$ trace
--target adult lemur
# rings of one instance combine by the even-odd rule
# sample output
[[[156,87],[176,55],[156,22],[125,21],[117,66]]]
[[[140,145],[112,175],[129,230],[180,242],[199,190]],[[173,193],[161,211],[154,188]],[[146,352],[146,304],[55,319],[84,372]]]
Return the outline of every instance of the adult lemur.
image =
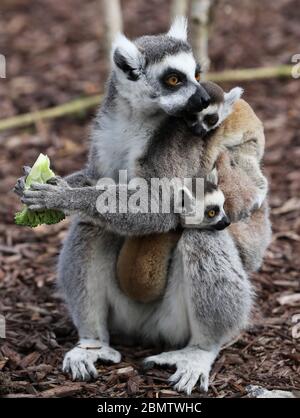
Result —
[[[199,379],[201,390],[207,390],[209,372],[222,344],[235,335],[247,324],[252,301],[252,289],[244,265],[249,270],[259,266],[269,237],[269,226],[265,204],[243,222],[236,223],[236,230],[212,231],[185,229],[176,249],[170,267],[167,288],[163,299],[152,304],[138,304],[127,298],[119,288],[116,279],[116,259],[125,236],[170,231],[179,225],[179,215],[174,213],[99,213],[96,208],[97,197],[102,193],[95,185],[100,177],[117,178],[119,169],[127,170],[129,179],[135,176],[143,177],[150,182],[151,178],[194,177],[205,170],[206,142],[191,134],[182,116],[199,111],[209,105],[209,97],[199,82],[199,68],[195,61],[187,38],[185,21],[177,20],[166,35],[144,36],[132,42],[122,35],[117,38],[112,55],[113,66],[104,102],[95,120],[88,164],[85,171],[71,176],[55,185],[36,185],[24,193],[23,200],[31,209],[54,208],[76,214],[60,255],[58,270],[58,280],[80,338],[78,345],[66,354],[63,365],[64,370],[72,373],[74,379],[87,379],[97,375],[95,364],[97,360],[120,362],[121,354],[109,346],[109,334],[124,336],[124,342],[130,337],[136,337],[140,342],[163,343],[176,349],[146,359],[145,364],[174,365],[177,371],[170,379],[177,389],[190,393]],[[237,220],[251,211],[256,202],[255,189],[250,180],[245,182],[242,168],[231,163],[231,151],[227,150],[217,160],[219,174],[225,189],[229,190],[232,183],[240,188],[238,198],[231,197],[231,206],[227,208],[228,215]],[[89,177],[91,184],[80,187],[80,180]],[[128,185],[118,184],[118,193],[122,194]]]

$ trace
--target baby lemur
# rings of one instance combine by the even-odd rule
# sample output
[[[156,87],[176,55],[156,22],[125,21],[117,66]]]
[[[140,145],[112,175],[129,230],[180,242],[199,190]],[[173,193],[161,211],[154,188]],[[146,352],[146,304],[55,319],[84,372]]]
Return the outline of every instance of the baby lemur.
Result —
[[[221,124],[234,110],[243,111],[247,105],[246,102],[239,100],[244,90],[237,86],[227,93],[222,90],[220,86],[212,82],[203,82],[203,86],[210,96],[211,100],[210,104],[207,108],[196,114],[188,115],[186,119],[187,124],[193,133],[199,135],[206,140],[207,146],[207,155],[209,156],[210,162],[218,156],[222,150],[231,149],[233,156],[232,164],[241,165],[246,172],[251,178],[258,190],[256,206],[259,208],[266,197],[268,189],[268,184],[267,180],[263,174],[260,165],[264,150],[265,143],[262,126],[261,127],[261,134],[251,137],[252,133],[247,131],[243,132],[238,130],[236,124],[227,123]]]

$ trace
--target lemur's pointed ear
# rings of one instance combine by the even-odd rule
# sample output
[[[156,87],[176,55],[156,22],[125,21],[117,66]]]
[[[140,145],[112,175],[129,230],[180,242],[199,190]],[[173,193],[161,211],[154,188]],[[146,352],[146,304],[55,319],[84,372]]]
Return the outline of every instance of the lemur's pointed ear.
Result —
[[[217,169],[215,166],[207,176],[206,178],[207,180],[208,181],[212,183],[217,186],[218,184],[218,174]]]
[[[170,38],[171,37],[185,41],[187,41],[187,19],[184,17],[176,17],[173,22],[167,34]]]
[[[129,79],[133,80],[137,80],[139,77],[139,73],[143,65],[143,56],[134,43],[129,40],[125,35],[119,33],[116,37],[112,49],[112,58],[113,64],[125,73]]]
[[[244,91],[241,87],[236,87],[232,89],[227,93],[224,93],[224,99],[225,105],[232,106],[234,105],[236,101],[240,99]]]

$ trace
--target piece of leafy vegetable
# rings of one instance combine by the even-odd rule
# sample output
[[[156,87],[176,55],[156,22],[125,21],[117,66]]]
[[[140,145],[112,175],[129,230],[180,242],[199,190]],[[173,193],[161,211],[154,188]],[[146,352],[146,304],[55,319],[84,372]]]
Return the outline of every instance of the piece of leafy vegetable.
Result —
[[[23,209],[15,214],[15,223],[19,225],[34,227],[43,224],[48,224],[48,225],[57,223],[63,220],[65,216],[63,212],[57,210],[47,209],[39,211],[33,211],[29,210],[25,204]],[[27,177],[25,183],[25,189],[29,189],[31,184],[34,182],[41,183],[46,183],[47,181],[55,176],[54,172],[50,169],[50,162],[49,157],[41,153],[38,158],[34,164]]]

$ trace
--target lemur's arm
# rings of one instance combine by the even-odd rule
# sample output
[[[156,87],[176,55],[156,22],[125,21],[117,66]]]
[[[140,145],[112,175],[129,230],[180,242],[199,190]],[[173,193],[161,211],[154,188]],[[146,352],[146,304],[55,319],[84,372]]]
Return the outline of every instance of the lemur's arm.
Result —
[[[127,185],[122,185],[112,186],[104,192],[97,187],[93,186],[71,188],[65,180],[59,178],[56,185],[48,184],[33,184],[29,190],[25,190],[21,201],[26,204],[31,210],[54,209],[60,210],[68,214],[78,213],[93,223],[99,223],[113,231],[120,234],[131,235],[142,235],[157,232],[166,232],[176,228],[179,223],[179,215],[172,213],[151,213],[150,206],[155,198],[155,193],[152,192],[150,197],[150,188],[145,200],[138,206],[149,209],[147,213],[138,213],[127,204],[127,213],[120,213],[113,211],[103,213],[98,211],[99,205],[99,198],[103,192],[107,202],[118,202],[120,195],[124,196],[127,192],[127,199],[124,204],[129,202],[131,197],[137,190],[128,190]],[[159,207],[158,200],[156,207]]]
[[[63,178],[64,181],[72,188],[89,186],[93,184],[92,180],[85,169],[81,170],[73,173]],[[22,196],[24,192],[25,188],[25,184],[26,178],[32,168],[28,166],[23,167],[24,172],[24,176],[20,177],[17,181],[15,186],[13,190],[17,195]],[[55,176],[53,179],[49,180],[49,184],[56,184],[63,179],[59,176]]]
[[[85,168],[81,170],[67,176],[63,178],[68,184],[71,188],[90,186],[93,184],[93,180],[89,176]]]

